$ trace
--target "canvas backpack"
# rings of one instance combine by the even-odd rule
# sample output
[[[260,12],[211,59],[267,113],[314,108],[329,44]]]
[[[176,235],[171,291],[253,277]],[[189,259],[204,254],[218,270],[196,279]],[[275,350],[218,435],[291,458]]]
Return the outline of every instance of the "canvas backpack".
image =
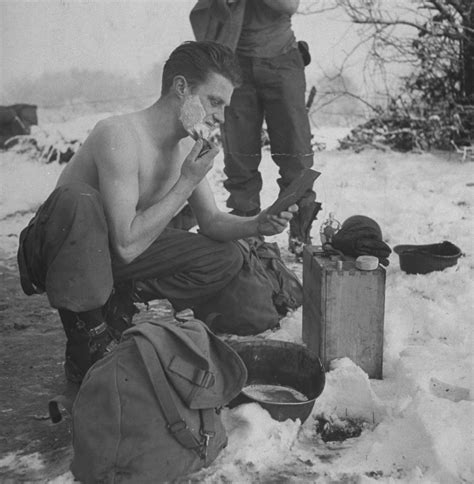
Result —
[[[212,463],[227,442],[226,433],[217,410],[238,395],[247,378],[246,368],[239,356],[230,347],[211,332],[202,322],[192,319],[180,324],[172,320],[153,323],[142,323],[126,331],[118,347],[89,370],[80,388],[73,406],[73,442],[74,456],[71,468],[75,478],[85,483],[156,483],[168,481],[195,471]]]
[[[303,291],[301,283],[295,274],[287,268],[281,259],[279,248],[276,243],[268,243],[258,239],[238,240],[238,246],[242,253],[244,262],[241,270],[224,289],[211,298],[193,308],[196,317],[206,322],[214,332],[242,335],[257,334],[277,326],[281,317],[287,314],[288,310],[297,308],[302,305]]]

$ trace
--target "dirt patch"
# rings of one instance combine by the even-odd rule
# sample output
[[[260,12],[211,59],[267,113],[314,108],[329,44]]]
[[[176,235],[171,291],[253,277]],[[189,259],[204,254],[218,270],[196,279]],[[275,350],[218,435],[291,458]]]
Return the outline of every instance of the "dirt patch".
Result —
[[[70,421],[66,420],[54,426],[48,418],[48,401],[56,395],[71,392],[72,388],[67,384],[63,375],[63,359],[65,344],[65,338],[57,312],[50,307],[45,296],[34,296],[28,297],[22,292],[14,258],[0,262],[0,336],[2,343],[2,353],[0,364],[0,426],[2,430],[0,438],[0,459],[14,452],[19,456],[40,453],[45,465],[40,470],[26,469],[21,466],[14,470],[9,469],[11,465],[0,467],[0,480],[11,479],[15,482],[19,480],[41,479],[42,474],[51,478],[66,472],[71,452],[71,442]]]
[[[321,435],[321,439],[325,442],[341,442],[351,438],[359,437],[364,429],[367,428],[367,423],[356,419],[347,418],[335,421],[331,421],[320,417],[316,422],[316,431]]]

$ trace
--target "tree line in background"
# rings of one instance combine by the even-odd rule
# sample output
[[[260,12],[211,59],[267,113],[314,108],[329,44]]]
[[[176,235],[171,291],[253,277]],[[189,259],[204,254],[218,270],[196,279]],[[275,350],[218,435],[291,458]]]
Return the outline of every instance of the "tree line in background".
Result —
[[[151,69],[140,77],[134,78],[129,75],[113,72],[107,72],[99,70],[75,69],[59,72],[46,72],[36,78],[28,78],[18,79],[6,86],[5,98],[38,105],[41,110],[65,110],[74,108],[76,113],[85,113],[101,111],[112,111],[120,109],[132,109],[145,106],[158,98],[161,90],[161,77],[162,63],[155,63]]]
[[[387,102],[385,106],[371,105],[368,99],[358,98],[373,109],[373,115],[368,122],[357,127],[342,143],[342,147],[360,149],[367,145],[388,145],[397,150],[406,151],[413,149],[458,149],[458,147],[471,145],[474,139],[474,2],[470,0],[416,0],[397,2],[390,0],[318,0],[307,3],[303,14],[317,14],[324,11],[342,9],[358,30],[360,41],[348,55],[352,56],[361,45],[369,46],[369,53],[364,68],[367,76],[384,78],[388,64],[401,66],[408,73],[402,76],[401,88],[388,81],[383,85]],[[345,73],[341,65],[341,77]],[[348,90],[348,94],[354,96],[353,92]]]

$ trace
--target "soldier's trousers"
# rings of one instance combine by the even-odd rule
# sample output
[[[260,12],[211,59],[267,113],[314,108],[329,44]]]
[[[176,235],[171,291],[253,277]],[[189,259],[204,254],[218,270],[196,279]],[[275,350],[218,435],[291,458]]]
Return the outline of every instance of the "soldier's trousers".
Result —
[[[152,245],[133,261],[127,264],[121,263],[110,248],[106,219],[100,193],[85,183],[73,183],[55,189],[20,235],[18,259],[22,288],[26,294],[46,292],[52,307],[77,312],[89,311],[104,306],[111,294],[115,284],[131,282],[136,286],[142,286],[147,300],[155,298],[169,300],[177,311],[190,308],[212,296],[225,287],[242,267],[243,261],[241,253],[234,242],[216,242],[202,235],[169,228],[165,229]]]
[[[305,96],[306,84],[303,61],[300,52],[295,48],[284,54],[268,59],[238,56],[243,78],[243,84],[234,90],[230,104],[225,113],[225,122],[221,127],[224,150],[225,173],[227,178],[223,184],[230,194],[226,206],[245,214],[254,214],[260,210],[260,192],[262,188],[262,178],[259,167],[262,158],[261,149],[262,142],[261,131],[264,119],[266,121],[273,161],[278,165],[280,177],[278,181],[281,193],[305,168],[309,168],[313,165],[310,125],[305,105]]]

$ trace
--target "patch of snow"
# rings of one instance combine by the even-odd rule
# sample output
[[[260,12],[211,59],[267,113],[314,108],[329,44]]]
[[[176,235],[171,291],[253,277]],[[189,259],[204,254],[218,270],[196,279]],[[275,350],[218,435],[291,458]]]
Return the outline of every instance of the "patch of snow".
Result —
[[[43,460],[40,454],[36,453],[26,455],[22,455],[16,452],[12,453],[9,453],[0,458],[0,470],[27,469],[35,471],[39,471],[43,469],[44,465]]]
[[[325,388],[321,396],[317,399],[315,407],[313,411],[313,416],[319,416],[357,419],[372,423],[380,423],[387,414],[386,409],[372,388],[369,378],[365,372],[348,358],[342,358],[331,362],[331,366],[327,375]]]
[[[28,158],[20,154],[7,151],[8,152],[0,152],[0,172],[2,178],[0,196],[0,221],[22,212],[31,212],[37,209],[44,200],[46,195],[54,188],[58,177],[64,167],[56,163],[46,164],[42,164]]]
[[[341,127],[321,127],[312,129],[313,141],[320,143],[324,143],[325,149],[329,151],[337,149],[339,145],[339,141],[345,137],[351,132],[351,128]]]

